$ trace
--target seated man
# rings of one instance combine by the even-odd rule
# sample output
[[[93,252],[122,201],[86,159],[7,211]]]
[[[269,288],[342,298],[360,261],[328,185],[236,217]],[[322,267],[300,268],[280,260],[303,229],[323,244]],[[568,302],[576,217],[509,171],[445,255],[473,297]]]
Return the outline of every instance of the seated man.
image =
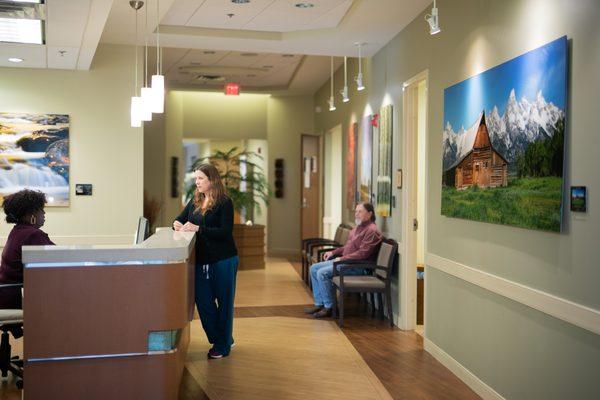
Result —
[[[307,308],[305,312],[319,318],[330,316],[332,311],[333,301],[332,285],[331,281],[333,274],[333,263],[337,261],[352,260],[367,260],[372,254],[382,240],[382,236],[375,223],[375,215],[373,206],[369,203],[360,203],[356,206],[355,213],[355,217],[356,227],[350,232],[348,240],[344,246],[324,254],[325,261],[313,264],[310,269],[314,301],[315,306]],[[365,270],[358,268],[345,271],[345,275],[361,275]]]

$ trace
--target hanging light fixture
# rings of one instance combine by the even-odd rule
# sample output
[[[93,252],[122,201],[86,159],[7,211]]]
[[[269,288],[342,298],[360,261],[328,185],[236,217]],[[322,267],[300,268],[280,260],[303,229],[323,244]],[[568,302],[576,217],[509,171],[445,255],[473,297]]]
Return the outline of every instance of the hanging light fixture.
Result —
[[[137,96],[138,78],[138,51],[137,47],[138,29],[137,22],[138,18],[137,13],[139,9],[143,6],[143,1],[130,1],[130,5],[135,12],[135,40],[134,45],[135,59],[134,82],[134,94],[131,99],[130,117],[131,119],[131,127],[141,127],[142,119],[142,110],[143,106],[141,97]]]
[[[147,81],[148,71],[148,54],[147,31],[147,27],[148,7],[146,7],[145,12],[144,41],[144,68],[143,87],[141,88],[142,108],[142,112],[141,117],[142,121],[151,121],[152,119],[151,103],[152,99],[152,89],[148,85]]]
[[[342,90],[340,92],[342,96],[342,100],[344,103],[349,102],[348,92],[347,77],[347,58],[345,55],[344,60],[344,86]]]
[[[330,88],[330,98],[328,102],[329,104],[329,111],[335,111],[336,109],[334,101],[334,76],[333,55],[331,58],[331,67]]]
[[[355,79],[355,80],[357,84],[357,91],[361,91],[365,89],[365,87],[363,83],[362,64],[362,56],[361,49],[362,43],[359,42],[355,43],[358,47],[358,53],[359,71]]]
[[[164,113],[164,100],[165,92],[164,77],[162,74],[162,58],[160,49],[159,34],[159,0],[157,0],[156,5],[156,74],[152,76],[151,81],[152,94],[151,111],[154,113]]]
[[[438,9],[436,5],[436,0],[434,0],[433,5],[431,12],[431,14],[427,14],[424,19],[428,22],[430,29],[430,35],[434,35],[438,33],[442,31],[441,30],[439,26],[439,22]]]

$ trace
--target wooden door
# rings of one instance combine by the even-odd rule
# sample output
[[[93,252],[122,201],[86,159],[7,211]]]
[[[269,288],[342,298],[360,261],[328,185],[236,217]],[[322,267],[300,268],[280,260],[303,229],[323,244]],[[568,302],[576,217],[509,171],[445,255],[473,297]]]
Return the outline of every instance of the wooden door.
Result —
[[[319,201],[320,197],[319,172],[319,137],[310,135],[302,135],[301,183],[301,238],[319,237]]]

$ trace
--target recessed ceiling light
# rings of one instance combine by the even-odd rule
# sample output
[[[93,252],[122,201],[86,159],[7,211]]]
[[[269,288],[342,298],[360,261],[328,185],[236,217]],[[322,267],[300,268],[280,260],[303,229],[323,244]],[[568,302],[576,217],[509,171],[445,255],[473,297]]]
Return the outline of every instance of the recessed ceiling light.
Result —
[[[262,68],[273,68],[273,65],[263,65]]]
[[[291,58],[295,56],[292,54],[283,54],[282,57],[289,58]]]
[[[314,7],[314,3],[302,2],[300,3],[295,4],[295,7],[305,9]]]
[[[15,63],[19,63],[25,60],[21,59],[23,58],[12,57],[7,59],[9,60],[7,61]]]
[[[0,18],[0,42],[24,43],[37,44],[43,44],[42,24],[42,20],[30,19]]]
[[[214,51],[203,51],[203,54],[211,55],[217,53]]]
[[[250,0],[231,0],[232,3],[237,4],[246,4],[250,2]]]
[[[255,57],[259,55],[256,53],[241,53],[240,55],[244,57]]]

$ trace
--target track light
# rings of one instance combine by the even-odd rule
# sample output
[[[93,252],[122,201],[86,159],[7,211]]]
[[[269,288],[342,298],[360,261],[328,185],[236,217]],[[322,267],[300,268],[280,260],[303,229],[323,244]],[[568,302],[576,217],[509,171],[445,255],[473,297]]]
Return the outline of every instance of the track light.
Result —
[[[438,9],[436,5],[436,0],[434,0],[433,7],[431,11],[431,14],[427,14],[424,19],[428,22],[430,29],[430,35],[434,35],[438,33],[442,31],[441,30],[439,26],[439,18]]]
[[[347,57],[344,57],[344,86],[342,90],[340,92],[342,96],[342,100],[344,103],[349,102],[348,92],[347,77]]]
[[[359,42],[355,43],[358,47],[358,53],[359,71],[355,79],[355,80],[357,84],[357,91],[361,91],[365,89],[365,87],[363,83],[362,64],[362,56],[361,49],[362,43]]]
[[[330,60],[331,69],[330,84],[330,98],[328,102],[329,104],[329,111],[335,111],[336,109],[334,99],[334,74],[333,55]]]

